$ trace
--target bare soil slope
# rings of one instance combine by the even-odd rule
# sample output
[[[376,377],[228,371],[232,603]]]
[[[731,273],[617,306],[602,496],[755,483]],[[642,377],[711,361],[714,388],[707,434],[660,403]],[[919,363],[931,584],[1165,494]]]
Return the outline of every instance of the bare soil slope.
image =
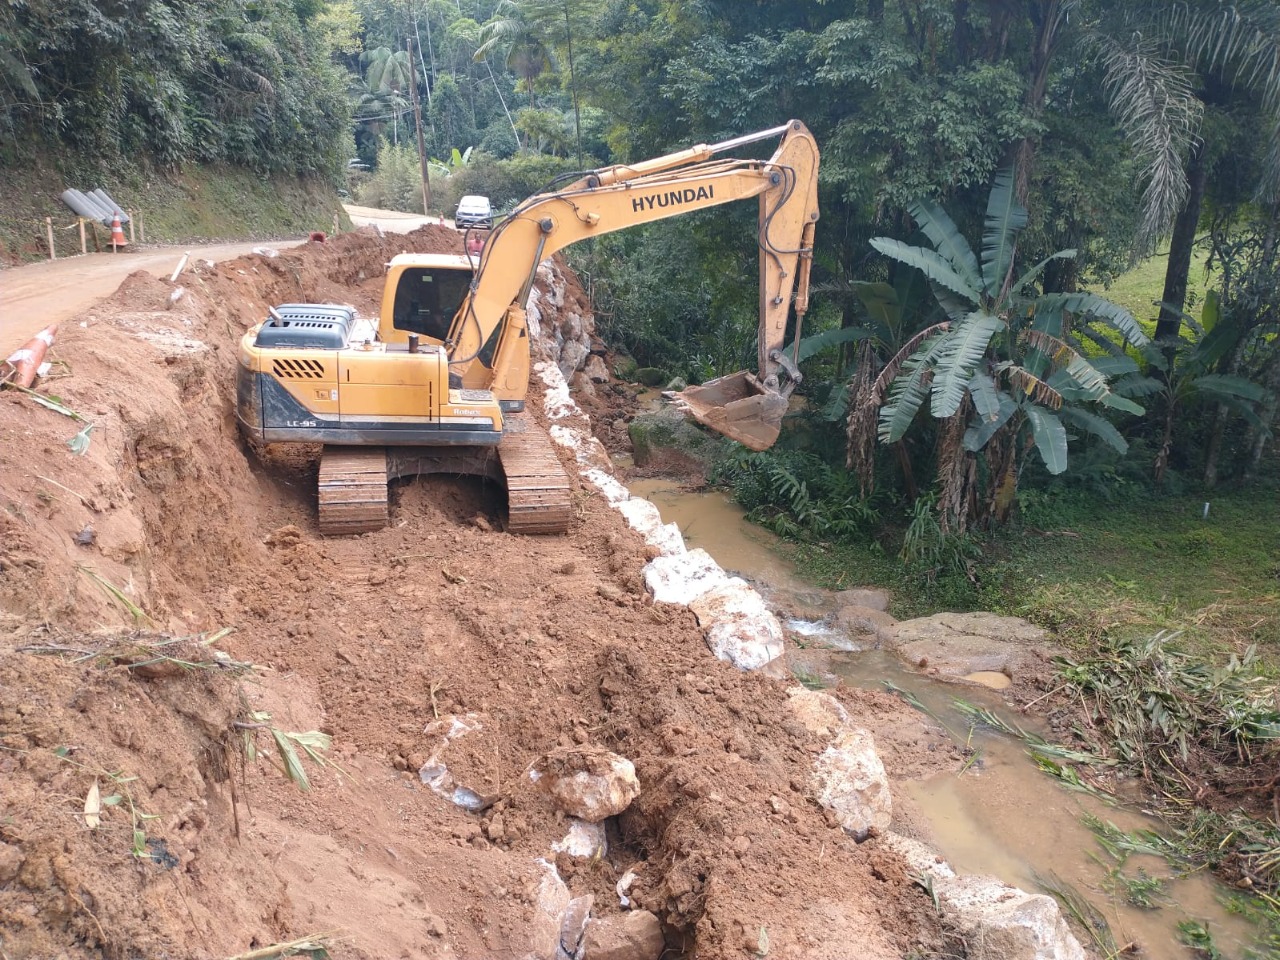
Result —
[[[458,233],[433,226],[393,240],[354,234],[280,255],[198,266],[175,287],[141,272],[59,336],[55,378],[43,387],[94,424],[88,452],[77,457],[65,443],[81,426],[13,391],[0,392],[0,941],[5,957],[223,957],[308,935],[329,934],[333,957],[521,957],[553,954],[556,920],[544,908],[551,863],[576,895],[594,893],[596,917],[621,910],[614,884],[633,869],[632,901],[662,918],[671,956],[746,957],[768,944],[769,956],[927,956],[945,943],[930,901],[875,839],[857,846],[807,798],[806,782],[819,742],[786,712],[785,681],[739,672],[712,657],[687,610],[651,604],[639,577],[647,550],[615,512],[576,480],[578,516],[568,536],[520,539],[502,532],[501,493],[473,480],[422,477],[396,488],[389,529],[355,538],[324,539],[314,530],[314,450],[270,451],[262,461],[239,440],[233,415],[236,342],[270,303],[326,299],[375,310],[385,260],[402,249],[457,249]],[[525,774],[548,750],[573,744],[598,744],[634,760],[642,792],[626,813],[609,821],[609,852],[583,860],[552,852],[567,824]],[[929,765],[923,721],[888,696],[840,691],[856,719],[880,733],[887,760]],[[424,787],[416,773],[441,743],[431,724],[455,715],[480,728],[444,748],[450,773],[489,804],[476,815]],[[334,739],[323,768],[302,756],[311,786],[305,793],[283,776],[269,726],[285,732],[323,731]],[[160,652],[200,667],[182,668],[137,646],[185,636]],[[96,786],[102,812],[96,830],[86,823],[86,801]],[[235,631],[208,646],[199,639],[228,626]]]

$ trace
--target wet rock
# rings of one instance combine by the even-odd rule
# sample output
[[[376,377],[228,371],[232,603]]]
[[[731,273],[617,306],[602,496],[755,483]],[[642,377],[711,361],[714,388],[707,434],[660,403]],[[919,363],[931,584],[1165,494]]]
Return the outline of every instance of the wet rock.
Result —
[[[846,604],[838,609],[835,623],[855,640],[870,641],[878,646],[891,639],[893,635],[891,630],[898,622],[895,618],[884,612],[871,607],[852,604]]]
[[[681,554],[659,557],[646,565],[643,572],[647,588],[657,602],[687,605],[703,594],[727,583],[730,578],[711,556],[699,547]],[[621,509],[629,505],[622,504]]]
[[[886,632],[886,646],[909,664],[924,665],[944,677],[960,677],[983,671],[1000,672],[1016,678],[1038,661],[1047,641],[1047,632],[1022,619],[982,612],[970,613],[945,613],[901,622]]]
[[[859,840],[865,839],[873,832],[887,831],[891,821],[891,797],[885,769],[876,751],[872,735],[862,728],[848,728],[837,735],[816,761],[811,780],[814,797],[823,808],[831,811],[844,830]]]
[[[1086,954],[1070,930],[1055,901],[1051,896],[1027,893],[993,878],[969,876],[937,879],[933,887],[944,913],[958,928],[965,941],[969,960],[1085,960]]]
[[[589,859],[606,856],[608,849],[606,833],[603,823],[590,822],[571,817],[568,821],[568,831],[565,837],[552,845],[553,852],[566,854],[572,857]]]
[[[760,594],[739,578],[731,578],[724,583],[697,596],[688,604],[705,631],[708,646],[717,657],[743,670],[759,669],[782,655],[785,649],[781,624],[768,608]]]
[[[666,947],[660,922],[655,915],[647,911],[636,910],[617,916],[611,916],[594,920],[588,925],[583,943],[583,960],[658,960]]]
[[[533,773],[538,774],[537,781],[550,793],[558,808],[569,815],[594,824],[622,812],[641,791],[633,764],[625,758],[599,747],[574,747],[561,748],[550,753],[537,764]]]
[[[877,588],[855,588],[835,593],[834,602],[839,606],[858,606],[881,612],[887,612],[891,601],[891,594],[885,590]]]
[[[609,372],[603,358],[593,353],[586,362],[583,372],[591,381],[598,384],[608,382],[610,378]]]

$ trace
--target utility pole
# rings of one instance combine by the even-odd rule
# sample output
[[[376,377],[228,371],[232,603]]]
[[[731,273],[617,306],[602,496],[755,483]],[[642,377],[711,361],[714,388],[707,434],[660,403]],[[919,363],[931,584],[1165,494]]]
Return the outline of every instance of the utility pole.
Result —
[[[426,156],[419,99],[416,84],[416,76],[413,59],[412,41],[406,38],[406,50],[408,55],[410,76],[410,87],[415,118],[423,191],[424,214],[430,216],[431,192],[429,177],[428,161]]]

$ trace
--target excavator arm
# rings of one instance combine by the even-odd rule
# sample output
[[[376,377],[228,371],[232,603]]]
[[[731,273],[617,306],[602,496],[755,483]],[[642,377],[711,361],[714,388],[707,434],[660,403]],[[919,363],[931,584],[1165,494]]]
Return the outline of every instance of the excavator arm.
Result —
[[[494,392],[522,390],[523,371],[508,370],[505,358],[519,353],[501,341],[524,333],[524,310],[538,265],[559,250],[583,239],[753,197],[759,197],[758,241],[760,262],[759,351],[757,373],[738,372],[676,395],[697,420],[755,449],[765,449],[776,440],[788,397],[801,378],[784,341],[793,293],[797,318],[796,333],[807,307],[814,229],[818,216],[816,188],[819,154],[815,141],[803,123],[793,120],[782,126],[713,145],[703,145],[636,164],[601,168],[557,189],[529,198],[492,232],[482,251],[469,293],[455,317],[446,343],[451,371],[466,377],[492,335],[505,325],[493,358]],[[780,144],[770,160],[715,159],[716,155],[745,144],[781,136]]]

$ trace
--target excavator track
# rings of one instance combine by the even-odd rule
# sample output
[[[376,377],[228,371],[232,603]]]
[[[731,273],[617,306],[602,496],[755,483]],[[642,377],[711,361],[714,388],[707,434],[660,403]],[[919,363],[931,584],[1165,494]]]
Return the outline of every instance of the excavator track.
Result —
[[[567,532],[573,513],[569,481],[549,437],[535,421],[525,413],[509,413],[504,416],[504,436],[497,450],[506,482],[509,508],[509,532],[522,534],[551,534]]]
[[[321,459],[318,486],[319,528],[323,535],[350,535],[384,528],[388,522],[388,466],[386,448],[366,448],[325,446]]]

